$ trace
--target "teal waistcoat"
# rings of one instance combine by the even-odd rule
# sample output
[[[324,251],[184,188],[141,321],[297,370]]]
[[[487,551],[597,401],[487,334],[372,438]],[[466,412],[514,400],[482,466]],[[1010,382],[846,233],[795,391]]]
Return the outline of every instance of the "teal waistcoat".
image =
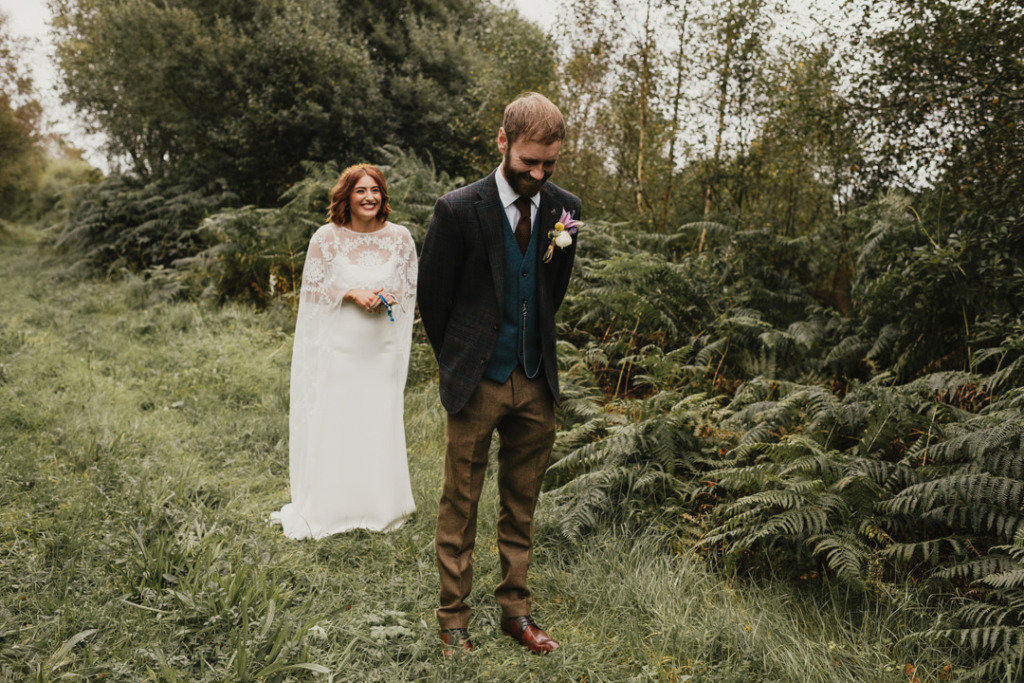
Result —
[[[497,341],[483,375],[494,381],[503,383],[508,379],[517,364],[521,365],[527,376],[533,378],[538,374],[541,362],[541,349],[536,300],[536,271],[540,212],[538,211],[531,234],[531,238],[525,254],[521,252],[504,210],[502,210],[505,262],[505,282],[501,324]]]

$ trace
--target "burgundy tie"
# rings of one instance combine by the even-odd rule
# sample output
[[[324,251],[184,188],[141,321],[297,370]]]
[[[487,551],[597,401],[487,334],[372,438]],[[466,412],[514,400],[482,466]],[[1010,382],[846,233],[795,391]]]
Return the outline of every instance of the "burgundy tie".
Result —
[[[528,198],[519,196],[514,203],[520,212],[520,216],[515,227],[514,233],[517,241],[522,253],[525,254],[530,240],[531,232],[531,203]]]

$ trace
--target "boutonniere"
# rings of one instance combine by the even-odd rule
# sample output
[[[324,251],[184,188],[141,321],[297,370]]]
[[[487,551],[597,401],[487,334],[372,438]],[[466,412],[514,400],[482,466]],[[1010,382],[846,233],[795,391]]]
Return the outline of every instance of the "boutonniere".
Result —
[[[543,258],[543,262],[549,262],[553,255],[555,247],[563,249],[571,245],[576,234],[583,223],[573,218],[569,212],[563,209],[560,220],[555,223],[553,230],[549,231],[548,236],[550,242]]]

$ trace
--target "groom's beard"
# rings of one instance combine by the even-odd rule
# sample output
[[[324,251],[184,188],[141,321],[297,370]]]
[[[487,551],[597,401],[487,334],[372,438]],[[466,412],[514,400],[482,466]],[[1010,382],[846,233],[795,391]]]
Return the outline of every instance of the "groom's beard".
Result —
[[[543,179],[538,181],[532,177],[529,171],[519,172],[512,169],[510,162],[510,156],[507,154],[503,156],[502,169],[504,176],[518,196],[530,197],[537,193],[550,176],[550,172],[544,174]]]

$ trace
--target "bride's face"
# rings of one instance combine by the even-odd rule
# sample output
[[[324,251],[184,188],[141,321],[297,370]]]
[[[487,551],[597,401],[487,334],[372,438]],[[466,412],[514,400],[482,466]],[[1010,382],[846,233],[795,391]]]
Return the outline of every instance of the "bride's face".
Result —
[[[382,197],[381,189],[375,180],[368,174],[364,174],[356,183],[349,197],[348,204],[353,219],[370,220],[374,219],[381,207]]]

